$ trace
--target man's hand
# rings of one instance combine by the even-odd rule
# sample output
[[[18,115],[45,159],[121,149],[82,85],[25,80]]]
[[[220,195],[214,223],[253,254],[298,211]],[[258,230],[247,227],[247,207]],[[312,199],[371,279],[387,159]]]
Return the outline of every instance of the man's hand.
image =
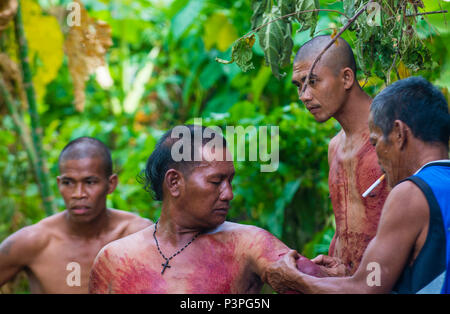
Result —
[[[280,293],[284,293],[288,291],[298,290],[297,286],[298,286],[296,279],[297,279],[300,273],[296,265],[296,261],[300,256],[295,250],[291,250],[283,256],[276,262],[270,265],[266,271],[265,276],[265,281],[276,291]]]
[[[321,270],[325,272],[328,276],[333,277],[340,277],[349,276],[348,270],[345,264],[338,258],[325,255],[318,255],[318,256],[311,260],[311,261],[320,266]]]

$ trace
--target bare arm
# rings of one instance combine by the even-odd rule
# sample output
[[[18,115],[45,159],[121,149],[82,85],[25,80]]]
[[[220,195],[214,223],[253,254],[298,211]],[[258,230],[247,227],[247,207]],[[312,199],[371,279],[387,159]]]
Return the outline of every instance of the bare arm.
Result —
[[[255,228],[254,234],[248,235],[248,243],[250,244],[246,250],[252,262],[253,267],[256,274],[264,281],[266,277],[265,273],[270,265],[280,259],[280,257],[288,253],[289,252],[289,248],[277,238],[266,230]]]
[[[10,280],[29,264],[29,263],[40,251],[45,243],[44,238],[38,231],[39,227],[33,226],[29,226],[18,231],[6,238],[0,245],[0,287]]]
[[[370,243],[365,252],[359,268],[352,277],[340,278],[317,278],[299,273],[294,267],[296,252],[292,251],[269,270],[269,282],[276,290],[281,291],[292,289],[307,293],[389,293],[409,260],[410,255],[420,234],[426,230],[429,222],[429,209],[425,197],[412,182],[404,182],[394,188],[385,203],[376,237]],[[380,283],[369,283],[371,276],[378,265]]]

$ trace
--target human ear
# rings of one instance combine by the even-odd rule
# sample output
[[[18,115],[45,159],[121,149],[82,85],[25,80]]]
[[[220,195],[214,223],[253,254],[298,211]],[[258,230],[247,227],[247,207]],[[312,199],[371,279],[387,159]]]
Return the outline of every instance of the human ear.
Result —
[[[393,140],[400,150],[404,149],[407,143],[408,138],[410,129],[408,127],[403,121],[399,120],[395,120],[394,122],[393,129]]]
[[[113,175],[109,176],[108,181],[109,185],[108,190],[108,194],[111,194],[116,189],[118,182],[118,178],[117,174],[111,174]]]
[[[166,173],[164,180],[164,184],[166,187],[168,191],[172,196],[173,197],[178,197],[180,194],[181,188],[184,183],[183,177],[181,173],[178,171],[174,169],[169,169]]]
[[[348,90],[349,89],[353,86],[355,79],[355,75],[353,71],[349,68],[347,67],[343,69],[343,74],[342,79],[343,77],[344,88]]]

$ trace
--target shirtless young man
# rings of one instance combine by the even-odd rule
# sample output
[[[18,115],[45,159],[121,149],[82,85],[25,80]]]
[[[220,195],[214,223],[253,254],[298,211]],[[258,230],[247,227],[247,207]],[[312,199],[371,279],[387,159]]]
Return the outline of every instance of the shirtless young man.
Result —
[[[211,148],[205,144],[210,141],[200,134],[202,141],[196,144],[194,133],[205,134],[206,128],[199,126],[185,126],[186,130],[181,138],[173,137],[171,129],[162,137],[148,160],[144,174],[144,180],[147,189],[151,187],[156,200],[162,201],[161,217],[156,224],[132,235],[111,243],[101,250],[94,263],[89,286],[90,293],[227,293],[259,293],[262,287],[266,268],[289,251],[288,247],[268,232],[260,228],[225,221],[233,195],[231,184],[235,171],[224,139],[216,133],[222,145]],[[202,161],[189,156],[190,161],[183,160],[175,162],[172,152],[180,150],[180,142],[183,152],[189,151],[188,156],[197,152]],[[305,258],[299,268],[319,276],[321,268]]]
[[[151,225],[150,221],[127,212],[106,208],[107,195],[115,190],[118,180],[117,175],[112,173],[112,163],[109,150],[103,143],[95,139],[83,137],[71,142],[62,150],[59,159],[59,167],[61,175],[57,177],[58,187],[63,198],[67,209],[62,212],[46,218],[34,225],[23,228],[11,235],[0,244],[0,285],[4,284],[23,269],[28,275],[31,293],[87,293],[90,270],[95,257],[101,248],[110,242],[133,233]]]
[[[318,122],[324,122],[333,117],[340,123],[342,130],[330,141],[328,155],[329,169],[329,183],[330,195],[336,222],[336,231],[328,251],[331,257],[320,255],[312,261],[325,266],[329,266],[329,275],[350,275],[357,269],[365,250],[371,239],[375,236],[382,208],[389,191],[384,181],[365,198],[361,196],[382,174],[374,149],[370,143],[369,138],[368,118],[371,99],[361,88],[356,78],[356,63],[351,49],[347,42],[340,38],[337,45],[333,44],[325,53],[314,69],[311,78],[304,93],[300,95],[300,99]],[[297,53],[294,61],[292,81],[297,87],[300,94],[311,66],[317,56],[330,40],[330,36],[318,36],[303,45]],[[346,267],[336,267],[342,262]]]
[[[358,269],[351,277],[315,278],[298,272],[295,266],[296,251],[292,251],[274,264],[268,272],[268,281],[277,291],[294,290],[306,293],[434,293],[450,293],[450,193],[450,167],[449,152],[450,118],[447,101],[439,90],[421,77],[411,77],[393,83],[376,96],[373,102],[369,119],[370,138],[392,190],[385,203],[376,235],[367,248]]]

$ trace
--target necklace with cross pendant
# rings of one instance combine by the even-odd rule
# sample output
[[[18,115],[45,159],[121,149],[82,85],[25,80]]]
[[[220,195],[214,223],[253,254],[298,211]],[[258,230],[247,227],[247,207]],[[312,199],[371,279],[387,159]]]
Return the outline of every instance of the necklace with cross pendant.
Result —
[[[159,246],[159,244],[156,236],[158,220],[155,224],[155,229],[153,233],[153,235],[158,251],[165,261],[166,262],[160,265],[164,268],[162,268],[161,275],[163,275],[166,269],[167,268],[171,268],[171,266],[169,264],[170,260],[174,257],[179,254],[188,246],[199,236],[201,232],[197,233],[186,245],[171,256],[172,257],[167,258],[162,252]]]
[[[166,268],[170,268],[172,267],[168,265],[169,263],[169,259],[166,259],[166,262],[160,265],[164,267],[163,268],[161,274],[163,274]]]

